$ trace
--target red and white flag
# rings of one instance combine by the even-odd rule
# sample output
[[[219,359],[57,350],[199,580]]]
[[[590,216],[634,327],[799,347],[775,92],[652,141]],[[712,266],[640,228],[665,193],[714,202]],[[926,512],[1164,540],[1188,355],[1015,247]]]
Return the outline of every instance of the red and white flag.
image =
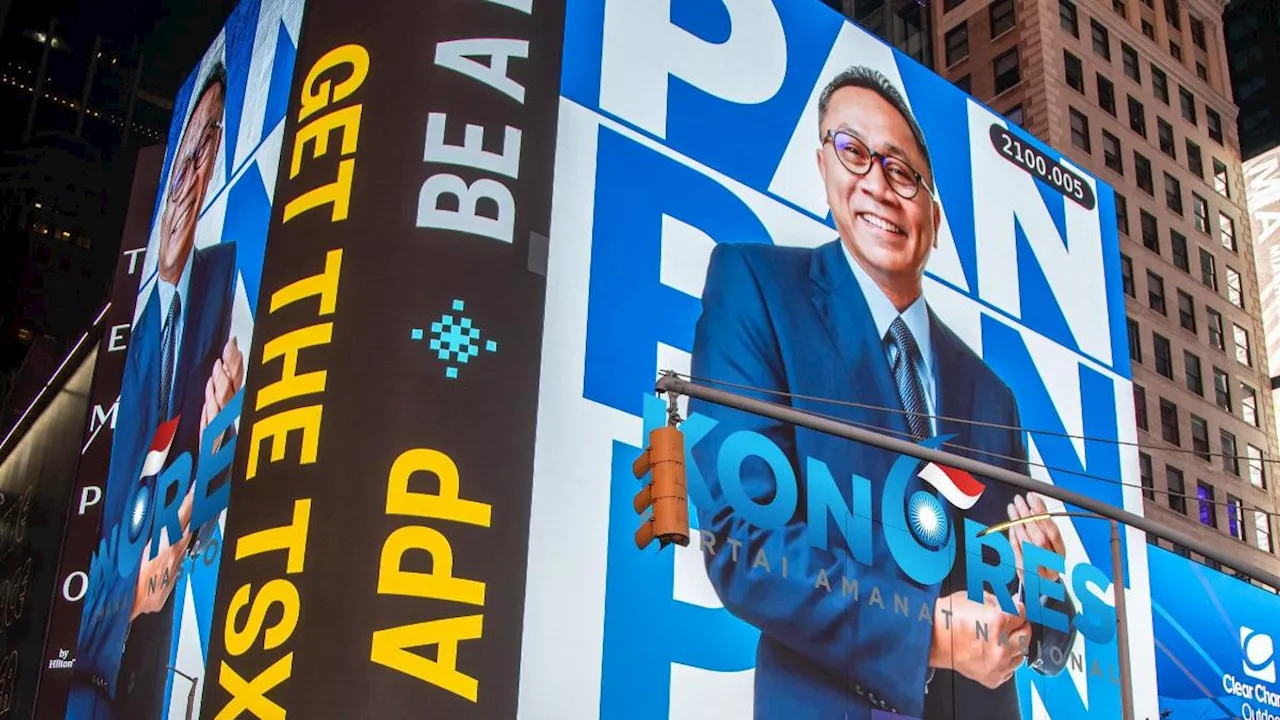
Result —
[[[968,510],[975,504],[985,490],[985,485],[968,472],[947,466],[929,463],[919,472],[918,476],[942,494],[949,503],[963,510]]]
[[[140,477],[146,477],[158,474],[163,468],[171,448],[179,421],[178,416],[159,425],[154,435],[150,450],[145,457]]]

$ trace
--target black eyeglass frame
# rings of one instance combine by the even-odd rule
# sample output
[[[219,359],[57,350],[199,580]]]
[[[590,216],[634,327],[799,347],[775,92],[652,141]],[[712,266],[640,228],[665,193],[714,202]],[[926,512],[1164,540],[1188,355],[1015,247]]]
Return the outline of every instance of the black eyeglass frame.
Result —
[[[885,180],[898,196],[906,200],[912,200],[918,196],[920,187],[924,187],[934,202],[940,202],[936,190],[927,183],[919,172],[903,159],[883,154],[873,150],[851,133],[829,129],[822,138],[822,146],[831,143],[836,156],[842,167],[851,173],[858,176],[866,176],[874,165],[879,165],[882,172],[886,172],[885,163],[891,160],[909,170],[914,178],[916,189],[909,195],[905,195],[886,175]],[[852,142],[864,148],[870,160],[866,168],[860,172],[850,167],[842,157],[834,138],[837,134],[846,136]]]

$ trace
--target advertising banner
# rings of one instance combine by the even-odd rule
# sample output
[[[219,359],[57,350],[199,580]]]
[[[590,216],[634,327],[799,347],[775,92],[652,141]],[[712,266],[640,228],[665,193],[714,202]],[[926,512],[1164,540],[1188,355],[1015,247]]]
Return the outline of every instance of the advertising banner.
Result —
[[[316,0],[309,5],[289,109],[234,470],[201,718],[369,718],[378,717],[507,718],[515,716],[542,312],[563,13],[556,2],[455,0],[384,4],[357,16],[350,3]]]
[[[186,717],[202,683],[228,494],[227,471],[235,446],[247,351],[251,346],[262,261],[302,10],[302,0],[245,0],[236,7],[219,36],[178,93],[145,253],[140,261],[134,305],[95,549],[89,566],[66,717],[116,719]]]
[[[70,498],[57,573],[57,586],[50,604],[48,628],[44,642],[44,666],[40,675],[34,718],[59,720],[65,716],[67,696],[76,659],[75,650],[93,550],[97,547],[101,509],[135,302],[165,150],[155,145],[138,151],[122,235],[121,248],[111,286],[110,304],[101,320],[103,329],[94,366],[89,409]]]
[[[1280,685],[1276,678],[1275,637],[1280,634],[1274,594],[1153,545],[1149,558],[1153,582],[1151,602],[1153,617],[1160,719],[1169,720],[1197,720],[1203,718],[1241,718],[1245,720],[1269,720],[1280,717]]]
[[[661,370],[684,372],[700,382],[809,410],[993,463],[1140,512],[1134,425],[1113,191],[1065,157],[818,2],[570,0],[567,4],[538,415],[519,701],[522,718],[1117,718],[1120,699],[1108,523],[1089,518],[1043,520],[983,536],[983,527],[1046,510],[1042,499],[972,476],[706,403],[681,403],[694,531],[690,546],[636,551],[633,461],[668,414],[652,387]],[[1125,550],[1137,717],[1155,717],[1145,546],[1140,533],[1128,533]]]

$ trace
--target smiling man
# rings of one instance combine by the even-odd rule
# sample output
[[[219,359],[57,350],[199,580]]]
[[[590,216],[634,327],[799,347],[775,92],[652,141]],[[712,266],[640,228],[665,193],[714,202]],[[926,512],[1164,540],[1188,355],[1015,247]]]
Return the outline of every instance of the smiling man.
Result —
[[[917,441],[938,435],[949,436],[947,448],[1025,474],[1026,451],[1014,396],[992,370],[931,311],[923,292],[923,273],[937,241],[941,212],[925,138],[900,92],[879,71],[856,66],[834,77],[820,95],[817,161],[838,239],[814,249],[723,243],[711,255],[693,347],[692,372],[696,377],[751,387],[760,399],[782,402]],[[1020,719],[1020,700],[1011,676],[1025,662],[1046,675],[1060,672],[1073,636],[1030,625],[1023,607],[1021,553],[1010,586],[1018,612],[1005,614],[989,591],[983,603],[970,601],[965,590],[965,542],[959,532],[951,575],[931,587],[918,584],[896,566],[884,536],[911,533],[925,547],[939,540],[925,531],[874,525],[870,565],[849,557],[838,517],[827,523],[826,550],[810,543],[807,512],[808,457],[823,461],[853,513],[879,515],[852,503],[852,476],[871,479],[871,508],[881,507],[881,486],[897,455],[694,399],[690,408],[719,422],[693,449],[694,459],[712,491],[715,508],[699,508],[700,528],[716,535],[715,549],[740,541],[738,552],[703,552],[711,582],[727,610],[760,630],[755,679],[755,711],[758,718],[878,718],[883,711],[927,718]],[[762,433],[783,449],[802,483],[797,513],[781,528],[755,528],[734,513],[720,481],[717,449],[729,435],[742,429]],[[1019,496],[994,481],[964,515],[984,525],[1045,509],[1040,498]],[[738,471],[742,488],[756,503],[769,503],[776,488],[768,466],[747,461]],[[1052,520],[1017,527],[1009,539],[1063,553],[1063,540]],[[770,559],[787,557],[788,571],[752,566],[748,561],[762,551]],[[961,511],[940,501],[935,506],[951,529],[962,527]],[[840,577],[857,582],[863,594],[878,588],[883,604],[842,590]],[[894,601],[901,596],[910,608],[933,608],[932,616],[897,612]],[[1046,601],[1047,607],[1072,616],[1072,604]],[[814,580],[826,576],[835,587]]]
[[[178,500],[162,496],[163,488],[155,488],[157,469],[146,462],[158,435],[169,437],[166,466],[186,452],[198,464],[200,440],[206,426],[242,387],[244,372],[243,355],[230,331],[237,275],[235,243],[221,242],[195,248],[198,223],[214,181],[222,137],[227,73],[220,63],[206,69],[170,166],[154,252],[156,273],[137,300],[143,308],[130,335],[101,519],[103,545],[115,548],[119,537],[150,532],[162,507]],[[166,531],[154,552],[148,542],[136,567],[107,567],[94,575],[106,578],[103,588],[85,601],[67,717],[100,720],[154,720],[168,715],[164,700],[174,639],[176,588],[190,549],[213,528],[190,528],[194,491],[188,491],[178,512],[181,535],[175,538]],[[115,555],[95,556],[94,563],[116,563]],[[173,427],[172,436],[157,429]]]

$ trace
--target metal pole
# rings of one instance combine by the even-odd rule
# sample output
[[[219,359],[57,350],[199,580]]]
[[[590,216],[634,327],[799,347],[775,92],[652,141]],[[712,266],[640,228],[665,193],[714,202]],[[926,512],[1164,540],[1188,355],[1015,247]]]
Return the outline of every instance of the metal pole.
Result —
[[[1179,545],[1274,587],[1280,589],[1280,576],[1240,558],[1234,557],[1174,528],[1137,515],[1091,497],[999,467],[941,450],[926,448],[904,440],[787,406],[763,401],[685,381],[673,375],[663,375],[656,383],[657,391],[677,393],[873,446],[886,450],[957,468],[1031,492],[1054,498],[1064,503],[1085,509]]]
[[[84,123],[91,97],[92,89],[99,57],[101,53],[101,35],[96,35],[93,47],[90,56],[90,62],[83,88],[79,107],[74,135],[79,138],[82,134]]]
[[[1123,720],[1134,720],[1133,689],[1131,679],[1128,624],[1125,600],[1124,565],[1121,546],[1120,525],[1114,517],[1110,520],[1111,532],[1112,572],[1117,620],[1117,637],[1119,670],[1121,689],[1122,714]]]
[[[44,42],[36,80],[32,93],[32,98],[29,107],[27,119],[23,135],[23,143],[31,142],[38,106],[44,91],[47,74],[49,56],[58,22],[56,17],[49,20],[48,27]]]

